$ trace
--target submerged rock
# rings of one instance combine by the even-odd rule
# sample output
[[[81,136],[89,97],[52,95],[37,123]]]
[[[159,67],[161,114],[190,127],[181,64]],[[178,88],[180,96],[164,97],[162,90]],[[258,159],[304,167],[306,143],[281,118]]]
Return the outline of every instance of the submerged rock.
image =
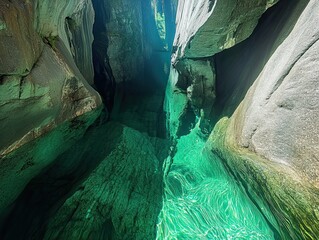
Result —
[[[28,142],[22,145],[17,149],[11,152],[1,156],[0,163],[0,220],[2,221],[5,216],[11,209],[12,204],[30,181],[56,160],[58,156],[72,146],[76,140],[80,139],[89,126],[93,123],[100,113],[100,110],[84,114],[72,120],[61,123],[57,126],[53,125],[48,125],[41,129],[35,129],[28,134]],[[34,139],[31,142],[30,139]]]
[[[155,239],[155,233],[156,219],[161,206],[162,180],[161,162],[157,156],[155,149],[148,138],[137,131],[114,122],[111,122],[93,130],[86,138],[63,155],[61,159],[67,158],[73,164],[62,163],[70,173],[83,165],[88,165],[100,162],[89,176],[65,202],[59,209],[49,223],[44,239],[68,239],[72,238],[81,239]],[[71,167],[78,163],[79,167]],[[66,172],[64,167],[62,171]]]
[[[158,218],[157,235],[157,240],[168,239],[209,239],[213,240],[228,239],[252,239],[265,240],[278,239],[277,224],[275,220],[265,205],[262,205],[263,212],[255,204],[242,190],[236,181],[228,173],[222,164],[221,160],[210,151],[205,148],[205,143],[206,139],[202,138],[201,131],[198,124],[190,133],[177,139],[176,150],[176,154],[172,154],[171,159],[167,158],[166,165],[170,165],[168,171],[164,173],[164,191],[163,206]]]

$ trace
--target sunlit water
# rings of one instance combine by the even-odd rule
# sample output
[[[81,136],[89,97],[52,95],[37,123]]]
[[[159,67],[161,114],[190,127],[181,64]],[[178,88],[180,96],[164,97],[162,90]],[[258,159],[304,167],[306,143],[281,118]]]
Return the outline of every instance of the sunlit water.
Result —
[[[164,177],[165,185],[163,207],[158,219],[157,232],[157,239],[214,239],[218,240],[229,239],[245,239],[268,240],[274,239],[273,233],[270,229],[262,215],[255,206],[249,199],[239,188],[231,177],[225,171],[218,158],[210,154],[204,150],[205,142],[197,134],[196,128],[188,135],[181,138],[177,145],[177,152],[173,159],[173,163]]]

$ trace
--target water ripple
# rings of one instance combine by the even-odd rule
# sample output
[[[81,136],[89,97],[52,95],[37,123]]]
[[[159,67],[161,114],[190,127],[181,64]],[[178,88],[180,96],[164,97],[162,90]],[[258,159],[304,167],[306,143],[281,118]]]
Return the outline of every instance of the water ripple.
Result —
[[[274,239],[273,233],[270,229],[260,212],[239,188],[231,177],[226,172],[217,157],[212,155],[204,150],[205,143],[197,134],[195,130],[188,135],[181,138],[177,145],[177,151],[170,170],[164,177],[165,187],[164,191],[163,207],[158,219],[157,230],[157,239],[160,240],[206,239],[219,240],[227,239],[232,240],[244,239],[257,240],[269,240]]]

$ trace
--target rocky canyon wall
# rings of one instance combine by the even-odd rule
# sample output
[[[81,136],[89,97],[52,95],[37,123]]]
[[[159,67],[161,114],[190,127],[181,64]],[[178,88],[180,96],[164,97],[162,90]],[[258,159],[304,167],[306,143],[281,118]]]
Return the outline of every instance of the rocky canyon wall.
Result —
[[[162,106],[170,53],[166,30],[170,27],[171,39],[174,20],[174,6],[168,1],[109,1],[80,0],[76,1],[3,1],[2,9],[3,27],[8,33],[0,30],[0,34],[8,34],[8,39],[14,40],[19,48],[13,60],[8,57],[16,46],[0,36],[3,42],[1,60],[7,58],[12,60],[1,76],[1,97],[6,97],[0,107],[5,116],[0,118],[2,130],[7,138],[1,138],[3,145],[0,166],[0,235],[5,239],[16,239],[22,236],[40,239],[67,239],[71,238],[118,239],[128,238],[140,239],[155,238],[157,216],[162,204],[162,163],[168,152],[168,141],[157,136],[165,136],[163,111]],[[100,115],[104,100],[106,116],[95,121]],[[170,15],[169,22],[164,18],[167,11]],[[90,85],[99,90],[100,96]],[[11,139],[14,144],[8,148]],[[21,61],[20,66],[14,61]]]
[[[91,45],[93,38],[92,32],[93,22],[93,9],[90,1],[13,1],[1,0],[0,5],[0,19],[1,23],[0,38],[0,75],[1,79],[0,92],[0,109],[1,113],[0,124],[1,128],[0,153],[0,176],[1,180],[0,207],[2,213],[23,189],[25,185],[45,167],[49,165],[59,153],[83,134],[86,129],[97,117],[97,113],[90,114],[94,109],[98,111],[101,101],[99,94],[91,88],[88,82],[92,82],[93,76]],[[36,139],[45,137],[51,146],[42,149],[41,145]]]
[[[230,174],[235,176],[254,199],[263,199],[276,218],[280,227],[279,231],[282,239],[315,239],[318,234],[318,178],[317,174],[319,149],[318,128],[318,73],[315,67],[319,59],[316,47],[318,41],[317,13],[318,1],[287,1],[281,0],[276,5],[274,1],[194,1],[180,1],[178,6],[177,25],[172,62],[174,67],[167,90],[166,109],[168,113],[171,135],[179,135],[188,131],[193,125],[196,118],[202,123],[202,132],[210,134],[210,128],[214,128],[206,145],[222,159]]]

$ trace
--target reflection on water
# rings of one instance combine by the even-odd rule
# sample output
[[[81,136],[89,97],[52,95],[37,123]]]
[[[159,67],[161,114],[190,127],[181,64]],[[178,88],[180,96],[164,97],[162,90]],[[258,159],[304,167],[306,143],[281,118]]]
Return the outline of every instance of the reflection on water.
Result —
[[[157,239],[212,239],[216,240],[229,239],[248,239],[269,240],[274,239],[274,235],[263,216],[255,206],[239,188],[235,182],[226,172],[221,164],[219,159],[204,149],[205,141],[198,136],[196,127],[189,135],[181,137],[177,145],[177,152],[173,159],[168,161],[174,161],[164,178],[165,184],[163,206],[158,219],[157,232]]]

